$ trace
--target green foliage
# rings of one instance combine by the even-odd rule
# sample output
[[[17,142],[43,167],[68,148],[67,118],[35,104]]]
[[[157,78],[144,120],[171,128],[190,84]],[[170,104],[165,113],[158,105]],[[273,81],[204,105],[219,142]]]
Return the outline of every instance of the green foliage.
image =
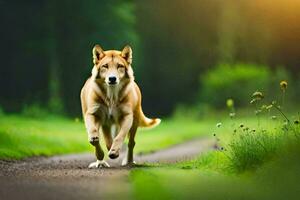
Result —
[[[262,66],[247,64],[240,64],[232,65],[222,64],[209,71],[201,77],[201,83],[202,87],[200,97],[202,102],[207,102],[213,106],[220,108],[224,107],[224,103],[227,99],[231,98],[235,100],[237,106],[244,106],[248,105],[249,101],[249,92],[254,91],[258,89],[265,91],[268,89],[268,85],[270,81],[271,76],[271,72],[266,66]]]
[[[212,109],[210,105],[206,104],[198,104],[193,106],[189,105],[188,105],[181,104],[177,105],[172,117],[175,119],[183,119],[183,120],[188,118],[191,119],[204,119],[211,118],[211,114],[212,116],[215,112],[216,111]]]
[[[224,64],[220,64],[215,68],[209,71],[201,76],[201,83],[200,98],[201,102],[205,102],[215,107],[220,108],[224,108],[224,102],[230,98],[235,100],[237,106],[245,106],[249,105],[249,101],[250,93],[258,90],[268,95],[268,100],[278,97],[274,95],[274,85],[278,84],[279,81],[284,80],[290,81],[290,76],[284,68],[278,68],[274,71],[271,71],[267,66],[250,64],[238,64],[232,65]]]
[[[255,169],[268,161],[273,158],[277,156],[278,152],[282,152],[292,141],[298,141],[300,136],[299,116],[292,122],[284,111],[283,109],[284,99],[282,99],[281,105],[274,101],[269,105],[262,105],[260,109],[257,104],[256,107],[255,113],[257,117],[258,124],[256,129],[251,129],[243,124],[233,130],[233,135],[231,140],[228,145],[228,158],[230,159],[231,167],[238,172],[242,172],[251,169]],[[260,125],[260,117],[264,111],[268,113],[268,118],[272,108],[282,117],[283,121],[276,126],[273,130],[266,127],[268,126],[262,127]],[[286,93],[288,82],[286,81],[281,81],[278,87],[281,89],[281,95],[284,97]],[[252,97],[252,101],[262,101],[264,95],[260,92],[255,92]],[[277,120],[276,115],[273,115],[270,120]]]
[[[48,111],[43,107],[36,103],[35,104],[27,105],[24,106],[22,112],[21,111],[22,115],[23,115],[27,117],[34,118],[41,118],[39,119],[47,117],[49,115],[49,111]]]
[[[249,124],[249,120],[247,123],[239,123],[237,126],[236,119],[232,117],[232,124],[229,130],[224,130],[230,133],[229,139],[222,141],[219,136],[215,134],[218,148],[225,156],[221,163],[234,172],[244,172],[250,170],[256,169],[267,162],[277,157],[279,153],[283,152],[289,145],[293,141],[299,141],[300,136],[299,115],[296,117],[292,120],[285,112],[283,104],[284,104],[284,98],[280,101],[274,101],[270,104],[265,104],[264,93],[257,91],[252,94],[251,104],[255,104],[255,113],[257,120],[257,125],[255,126]],[[276,82],[277,87],[273,87],[273,90],[278,91],[278,98],[285,97],[288,87],[290,87],[287,81]],[[227,106],[231,105],[231,100],[227,100]],[[217,157],[217,152],[214,156]]]

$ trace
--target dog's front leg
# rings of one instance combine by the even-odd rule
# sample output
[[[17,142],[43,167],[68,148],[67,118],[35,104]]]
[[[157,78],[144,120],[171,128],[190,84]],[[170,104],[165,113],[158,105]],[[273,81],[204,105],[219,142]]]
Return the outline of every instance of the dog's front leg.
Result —
[[[99,140],[99,131],[100,123],[96,116],[92,114],[87,114],[85,117],[85,122],[88,134],[88,138],[90,143],[95,147],[95,153],[97,160],[96,162],[92,162],[89,166],[89,168],[97,168],[102,166],[106,167],[110,167],[109,166],[103,159],[104,157],[104,153],[100,145]]]
[[[120,130],[118,134],[113,141],[112,147],[111,148],[108,154],[111,159],[114,159],[118,157],[119,155],[120,150],[125,139],[125,138],[129,131],[132,125],[133,121],[133,114],[131,113],[127,113],[129,114],[125,114],[120,123]]]

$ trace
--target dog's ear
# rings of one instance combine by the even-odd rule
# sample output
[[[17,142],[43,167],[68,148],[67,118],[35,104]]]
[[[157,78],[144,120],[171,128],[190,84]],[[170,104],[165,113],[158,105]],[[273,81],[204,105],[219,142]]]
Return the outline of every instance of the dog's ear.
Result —
[[[132,50],[130,46],[128,45],[126,45],[123,49],[121,55],[127,62],[128,64],[132,64]]]
[[[93,62],[96,66],[99,62],[104,56],[105,55],[103,50],[99,45],[95,45],[92,51],[93,57]]]

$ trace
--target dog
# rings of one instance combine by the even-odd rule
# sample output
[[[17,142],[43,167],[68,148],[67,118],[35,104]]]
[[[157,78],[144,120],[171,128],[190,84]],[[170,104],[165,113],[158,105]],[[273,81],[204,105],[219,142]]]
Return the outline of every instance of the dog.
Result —
[[[94,67],[93,65],[91,76],[85,83],[81,91],[81,100],[82,112],[88,136],[88,140],[95,148],[96,162],[92,162],[89,166],[89,168],[109,167],[109,165],[104,159],[104,153],[100,145],[99,138],[99,131],[103,134],[109,158],[114,159],[118,158],[120,154],[120,150],[127,135],[129,139],[127,155],[122,162],[122,165],[131,165],[135,163],[133,159],[133,151],[135,144],[135,137],[138,127],[154,127],[160,124],[161,120],[158,118],[150,119],[145,116],[142,110],[141,103],[141,93],[139,88],[134,79],[134,75],[132,67],[132,50],[130,46],[125,46],[122,51],[114,50],[110,50],[104,51],[99,45],[95,45],[92,51]]]

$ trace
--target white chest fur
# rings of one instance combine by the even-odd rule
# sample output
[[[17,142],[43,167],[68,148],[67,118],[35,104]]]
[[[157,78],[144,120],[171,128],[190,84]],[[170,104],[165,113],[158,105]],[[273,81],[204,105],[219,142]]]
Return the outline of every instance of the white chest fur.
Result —
[[[108,119],[112,119],[116,120],[118,117],[118,107],[117,109],[119,98],[119,86],[111,86],[107,88],[106,98],[107,112],[106,114]]]

